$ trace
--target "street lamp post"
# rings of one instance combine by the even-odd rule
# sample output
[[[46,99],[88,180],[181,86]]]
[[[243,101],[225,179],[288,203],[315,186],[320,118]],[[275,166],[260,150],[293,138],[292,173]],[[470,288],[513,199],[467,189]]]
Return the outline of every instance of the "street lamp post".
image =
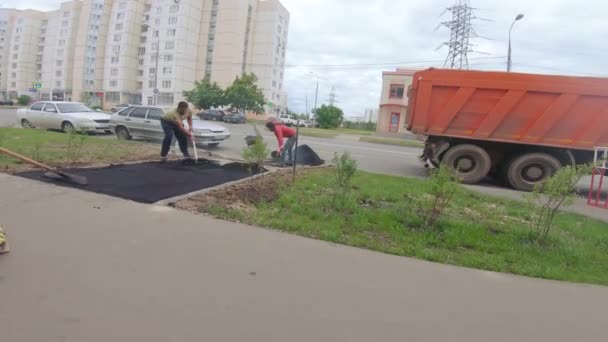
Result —
[[[524,14],[518,14],[512,24],[509,31],[509,36],[508,57],[507,68],[507,72],[511,72],[512,66],[512,49],[511,36],[513,28],[516,22],[524,18]]]

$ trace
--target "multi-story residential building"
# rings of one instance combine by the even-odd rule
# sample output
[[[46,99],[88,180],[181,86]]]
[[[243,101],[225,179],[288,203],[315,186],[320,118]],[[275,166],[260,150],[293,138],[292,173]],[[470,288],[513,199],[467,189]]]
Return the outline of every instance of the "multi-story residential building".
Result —
[[[23,94],[33,96],[37,96],[36,92],[32,91],[33,82],[37,80],[42,70],[42,58],[40,45],[41,33],[46,25],[45,13],[39,11],[29,10],[16,12],[10,40],[9,48],[6,52],[8,55],[8,63],[6,71],[8,73],[7,90],[10,98],[14,98]]]
[[[0,100],[8,100],[8,94],[7,90],[8,86],[8,73],[7,71],[9,63],[9,59],[12,30],[16,11],[11,9],[0,9]]]
[[[61,101],[66,100],[72,100],[74,96],[72,87],[73,85],[74,57],[75,45],[77,38],[82,4],[79,0],[62,3],[59,10],[45,13],[45,36],[40,38],[40,43],[39,48],[43,46],[42,63],[42,72],[37,75],[37,80],[41,81],[43,86],[40,92],[41,99],[49,99]]]
[[[258,3],[257,13],[255,22],[253,50],[249,70],[257,75],[264,90],[266,99],[270,102],[272,107],[270,111],[275,112],[282,112],[287,108],[288,98],[284,86],[284,78],[290,16],[286,8],[277,0],[260,0]]]
[[[79,100],[88,102],[92,105],[101,106],[105,95],[103,82],[105,74],[105,50],[109,28],[110,16],[114,0],[83,0],[82,5],[80,19],[78,25],[78,34],[75,41],[74,49],[72,91]]]
[[[183,100],[183,92],[192,89],[196,81],[206,77],[224,87],[229,86],[238,75],[251,72],[255,73],[269,103],[268,110],[274,113],[285,111],[287,106],[287,95],[284,90],[285,59],[289,20],[289,13],[278,0],[72,0],[62,4],[58,10],[49,12],[6,10],[0,13],[0,28],[7,26],[7,49],[18,58],[0,53],[0,95],[3,90],[13,97],[22,94],[33,95],[45,99],[83,100],[108,107],[122,103],[142,103],[169,106]],[[33,82],[42,82],[43,88],[39,94],[31,91]],[[27,53],[26,60],[18,57],[23,53]],[[15,39],[28,44],[14,44]]]

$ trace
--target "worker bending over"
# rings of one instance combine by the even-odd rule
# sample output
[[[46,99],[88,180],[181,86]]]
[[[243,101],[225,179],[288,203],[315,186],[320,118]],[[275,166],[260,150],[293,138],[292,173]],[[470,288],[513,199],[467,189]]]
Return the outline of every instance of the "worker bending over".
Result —
[[[284,125],[283,123],[274,121],[270,121],[265,125],[270,131],[274,133],[276,137],[278,142],[279,152],[281,160],[281,165],[293,165],[294,161],[293,156],[293,150],[297,139],[296,136],[296,130],[295,130]],[[284,142],[284,138],[288,138],[286,142]]]
[[[189,142],[192,138],[193,126],[192,118],[193,114],[187,102],[180,102],[176,110],[171,110],[161,117],[161,125],[164,132],[164,138],[162,144],[161,157],[161,161],[166,162],[173,138],[175,136],[185,160],[189,160],[192,159],[189,154],[188,149]],[[188,129],[184,128],[183,120],[187,120],[188,124]]]

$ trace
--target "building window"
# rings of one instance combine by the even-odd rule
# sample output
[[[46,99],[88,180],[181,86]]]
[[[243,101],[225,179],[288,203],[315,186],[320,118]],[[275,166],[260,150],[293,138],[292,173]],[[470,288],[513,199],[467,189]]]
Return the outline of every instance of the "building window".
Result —
[[[119,20],[124,18],[124,13],[117,13],[116,19]]]
[[[156,86],[155,80],[149,80],[149,88],[155,88]]]
[[[61,88],[62,86],[62,82],[61,81],[57,81],[55,85],[56,85],[57,88]]]
[[[118,69],[116,68],[112,68],[111,71],[111,76],[117,76],[118,74]]]
[[[144,60],[142,57],[140,60],[139,58],[139,63],[137,63],[141,66],[145,65],[144,64]]]
[[[145,55],[146,51],[146,48],[144,47],[140,47],[139,50],[139,55],[141,56]]]
[[[142,70],[138,70],[138,76],[143,76],[144,75],[144,71]]]
[[[164,58],[165,62],[169,62],[173,60],[173,55],[169,54],[165,55]]]
[[[390,85],[389,98],[395,98],[402,99],[404,96],[404,85]]]
[[[64,40],[59,40],[58,45],[58,46],[62,47],[65,46],[66,41]]]
[[[170,17],[168,21],[170,25],[171,24],[176,24],[177,22],[177,17]]]
[[[14,59],[18,59],[18,54],[13,54],[12,58]]]
[[[174,42],[170,41],[168,42],[166,42],[165,47],[165,49],[173,49],[174,47]]]
[[[67,11],[63,13],[63,17],[65,18],[70,16],[70,12],[68,11]]]
[[[163,80],[162,83],[162,87],[166,89],[171,88],[171,81],[169,80]]]
[[[159,26],[160,24],[160,19],[156,18],[158,19],[155,19],[155,26]]]
[[[168,29],[167,32],[167,36],[174,37],[176,34],[176,29]]]
[[[62,70],[56,70],[56,76],[58,77],[62,77]]]
[[[140,43],[146,43],[147,39],[147,36],[142,36],[140,39]]]
[[[117,87],[117,80],[111,80],[110,83],[110,87]]]
[[[159,55],[155,54],[150,56],[152,58],[150,58],[152,62],[156,62],[157,58],[158,60],[158,56]]]
[[[127,2],[125,1],[121,1],[119,4],[119,9],[123,9],[126,8]]]
[[[153,33],[153,37],[158,38],[159,36],[159,31],[157,30],[156,29]]]
[[[118,31],[122,30],[123,28],[123,24],[121,23],[115,25],[115,30]]]
[[[64,51],[62,48],[61,50],[57,50],[57,56],[63,56],[64,52]]]
[[[159,47],[158,43],[153,43],[152,46],[152,51],[158,51]]]
[[[121,34],[115,34],[114,37],[114,42],[120,42],[121,40]]]
[[[154,68],[150,68],[149,70],[149,74],[152,75],[154,75],[156,73],[156,69]]]
[[[65,20],[63,21],[62,22],[62,27],[67,27],[69,24],[70,23],[66,20]]]
[[[14,45],[13,48],[13,50],[19,50],[19,45]]]
[[[170,67],[164,67],[163,70],[163,74],[172,74],[172,68]]]
[[[12,88],[16,88],[16,82],[11,82],[11,86]]]
[[[119,57],[116,56],[111,58],[111,63],[114,64],[118,64],[119,62]]]
[[[179,8],[179,5],[177,4],[173,4],[175,5],[171,5],[170,9],[170,13],[174,13],[178,12]]]

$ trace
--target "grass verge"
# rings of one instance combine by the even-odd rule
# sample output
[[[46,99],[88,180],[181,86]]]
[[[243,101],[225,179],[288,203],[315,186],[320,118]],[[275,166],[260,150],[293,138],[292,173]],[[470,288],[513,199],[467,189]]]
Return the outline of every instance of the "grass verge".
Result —
[[[299,135],[319,138],[332,139],[336,138],[338,135],[338,133],[334,131],[330,130],[326,130],[313,128],[300,128],[299,133]]]
[[[525,203],[495,198],[464,190],[456,196],[448,208],[446,217],[439,223],[439,230],[430,232],[424,229],[424,209],[429,200],[430,184],[424,180],[408,179],[359,172],[355,177],[351,194],[344,199],[337,211],[332,189],[333,175],[327,170],[306,172],[290,188],[280,184],[290,184],[289,175],[281,177],[274,175],[265,180],[266,184],[250,187],[228,188],[180,202],[177,207],[195,212],[208,213],[224,219],[272,228],[307,237],[404,256],[472,268],[557,280],[608,285],[608,231],[606,223],[573,214],[560,213],[556,220],[556,227],[545,244],[539,245],[533,242],[528,224],[529,214]],[[281,190],[266,194],[258,189],[277,189]]]
[[[115,139],[104,139],[92,136],[83,136],[81,146],[72,146],[71,159],[67,158],[70,135],[66,134],[32,129],[0,128],[0,146],[41,162],[57,166],[64,166],[69,163],[77,165],[94,164],[99,165],[111,163],[157,158],[158,148],[139,143],[122,141]],[[0,154],[0,169],[7,171],[17,171],[30,168],[17,160]]]
[[[390,145],[408,147],[424,148],[424,143],[415,140],[395,139],[386,138],[370,137],[361,137],[359,140],[362,142],[372,143],[377,144]]]

